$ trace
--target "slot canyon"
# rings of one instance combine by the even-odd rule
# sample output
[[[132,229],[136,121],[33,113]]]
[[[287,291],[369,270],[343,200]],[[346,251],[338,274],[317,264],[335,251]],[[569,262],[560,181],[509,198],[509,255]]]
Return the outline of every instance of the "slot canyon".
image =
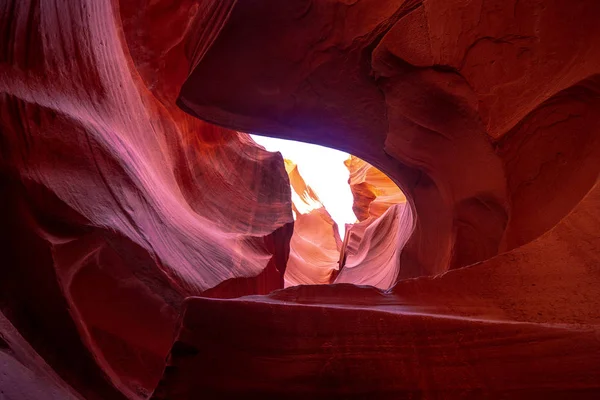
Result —
[[[0,0],[0,400],[363,399],[599,399],[600,391],[600,1],[585,0]],[[258,144],[250,134],[319,145],[351,155],[344,162],[356,222],[342,227],[294,162]]]

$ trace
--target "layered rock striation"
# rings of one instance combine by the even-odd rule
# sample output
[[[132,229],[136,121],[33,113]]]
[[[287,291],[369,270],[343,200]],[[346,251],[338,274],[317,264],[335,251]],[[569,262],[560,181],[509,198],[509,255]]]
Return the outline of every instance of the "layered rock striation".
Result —
[[[344,150],[365,160],[391,177],[406,195],[415,216],[415,231],[402,254],[401,278],[433,275],[478,262],[531,241],[558,223],[594,184],[599,168],[596,109],[600,55],[595,46],[600,33],[596,18],[599,5],[593,0],[582,1],[574,5],[565,0],[519,1],[509,4],[502,0],[468,2],[439,0],[344,1],[237,1],[222,32],[183,84],[178,103],[191,114],[220,125],[291,139],[298,139]]]
[[[276,398],[597,398],[600,391],[598,347],[600,238],[598,173],[600,169],[600,24],[600,3],[594,0],[478,0],[183,0],[6,0],[0,3],[0,234],[0,397],[11,399],[168,399],[253,397]],[[357,237],[342,244],[334,239],[315,247],[332,253],[323,259],[300,254],[313,226],[336,230],[323,212],[297,215],[295,238],[290,180],[283,159],[256,146],[244,131],[315,143],[349,152],[384,172],[404,193],[407,201],[385,208],[386,198],[354,174],[354,192],[361,222],[352,228]],[[290,267],[295,256],[302,264],[324,273],[308,277]],[[337,281],[343,284],[284,287],[286,277],[297,283]],[[343,253],[335,272],[334,247]]]
[[[285,274],[285,286],[320,284],[329,284],[333,282],[340,268],[339,261],[342,242],[338,231],[338,227],[316,193],[304,180],[300,173],[296,164],[289,160],[285,160],[286,170],[289,176],[292,193],[292,208],[295,215],[294,231],[290,240],[290,253]]]
[[[154,394],[154,399],[192,398],[199,393],[216,397],[252,396],[266,398],[393,398],[436,397],[456,399],[471,398],[567,398],[592,399],[599,394],[600,356],[598,333],[600,299],[598,295],[600,255],[598,249],[600,242],[596,227],[600,220],[600,188],[597,184],[578,206],[552,230],[526,245],[472,266],[451,271],[439,277],[404,280],[387,292],[371,287],[343,284],[293,287],[264,296],[250,296],[232,300],[191,298],[186,301],[182,329],[173,347],[166,373]],[[233,325],[244,331],[242,336],[230,330]]]
[[[5,314],[38,354],[73,388],[88,400],[148,397],[162,374],[165,358],[171,346],[183,298],[193,295],[232,297],[246,294],[267,293],[282,287],[293,224],[289,183],[282,159],[257,147],[246,135],[207,124],[178,110],[174,97],[190,66],[184,54],[184,39],[191,35],[190,18],[205,16],[219,26],[220,6],[184,4],[134,2],[88,1],[19,1],[2,2],[2,39],[0,74],[2,225],[3,262],[0,271],[0,303]],[[164,24],[175,28],[158,40],[151,29]],[[197,38],[207,46],[208,39]]]

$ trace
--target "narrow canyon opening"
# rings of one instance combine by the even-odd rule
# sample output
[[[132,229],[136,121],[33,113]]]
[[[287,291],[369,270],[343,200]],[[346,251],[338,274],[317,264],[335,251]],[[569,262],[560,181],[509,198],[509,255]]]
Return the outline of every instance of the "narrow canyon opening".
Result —
[[[279,152],[284,159],[285,168],[289,178],[294,220],[294,231],[290,241],[290,253],[284,276],[284,287],[308,284],[352,283],[374,286],[386,290],[396,281],[398,258],[402,247],[398,247],[398,233],[408,236],[412,230],[412,220],[405,196],[395,183],[382,172],[358,157],[341,151],[313,144],[275,138],[252,134],[251,138],[269,152]],[[383,240],[388,241],[393,254],[386,253],[383,259],[369,254],[369,243]]]

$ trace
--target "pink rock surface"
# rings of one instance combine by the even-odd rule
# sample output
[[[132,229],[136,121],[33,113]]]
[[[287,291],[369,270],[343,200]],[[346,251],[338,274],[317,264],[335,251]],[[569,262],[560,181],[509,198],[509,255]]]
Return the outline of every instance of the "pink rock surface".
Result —
[[[0,3],[0,332],[0,399],[172,399],[240,397],[301,398],[598,398],[600,391],[599,305],[600,108],[600,3],[594,0],[477,0],[183,0],[6,0]],[[378,168],[402,189],[407,201],[383,210],[365,189],[356,190],[361,220],[342,247],[324,210],[300,215],[294,239],[290,180],[282,157],[264,151],[238,130],[315,143],[349,152]],[[298,282],[336,280],[339,284],[283,288],[289,258],[301,261],[305,272],[287,271]],[[343,253],[339,275],[333,256],[338,247]],[[329,233],[308,235],[315,226]]]
[[[0,371],[0,395],[2,399],[61,400],[79,400],[83,398],[60,378],[52,369],[32,348],[5,316],[0,313]]]
[[[394,285],[402,267],[401,258],[402,250],[412,234],[414,226],[412,213],[410,207],[405,202],[391,207],[380,217],[371,222],[360,235],[354,233],[352,228],[346,233],[350,235],[349,241],[357,244],[356,251],[351,247],[346,247],[345,262],[334,283],[351,283],[359,285],[368,285],[386,290]]]
[[[346,236],[340,256],[342,268],[334,283],[350,283],[373,286],[382,289],[389,289],[396,281],[401,269],[401,254],[414,229],[414,218],[412,210],[406,202],[406,197],[392,180],[376,168],[355,156],[351,156],[345,163],[350,173],[349,182],[354,198],[353,210],[360,222],[346,226]]]
[[[271,398],[282,396],[289,398],[400,398],[423,397],[464,398],[593,398],[600,393],[600,372],[598,271],[600,238],[595,229],[600,221],[600,187],[596,186],[568,217],[549,232],[525,246],[470,267],[452,271],[435,278],[422,278],[403,281],[387,292],[353,285],[299,286],[275,292],[268,296],[251,296],[233,300],[187,299],[182,326],[171,353],[165,375],[154,394],[153,399],[185,399],[200,395],[214,397],[243,395]],[[243,330],[243,336],[237,333],[232,326]]]
[[[304,180],[300,173],[296,164],[289,160],[285,160],[286,168],[290,181],[292,193],[292,208],[295,214],[294,231],[289,243],[290,252],[285,275],[285,287],[303,284],[328,284],[332,283],[339,270],[340,251],[342,244],[337,225],[333,220],[316,193]]]
[[[298,214],[294,226],[294,231],[290,243],[290,253],[285,278],[285,287],[303,284],[327,284],[332,283],[339,269],[339,258],[341,243],[337,226],[323,206],[306,214]]]
[[[20,296],[31,296],[39,285],[17,279],[35,279],[44,267],[54,288],[39,301],[61,301],[61,323],[75,325],[58,328],[80,336],[92,366],[108,376],[108,382],[90,384],[89,390],[122,392],[127,398],[146,397],[161,377],[165,357],[171,345],[181,301],[187,296],[200,294],[230,280],[220,297],[265,293],[282,287],[293,221],[288,180],[281,157],[258,148],[246,135],[209,125],[187,115],[175,106],[175,95],[190,66],[182,50],[191,18],[213,18],[219,7],[189,3],[174,7],[168,2],[123,2],[121,9],[116,2],[89,0],[79,2],[18,0],[1,4],[3,33],[0,55],[0,112],[2,124],[2,182],[14,196],[3,210],[4,220],[13,214],[23,218],[20,237],[3,224],[3,236],[11,236],[8,260],[3,276],[15,287],[1,295],[8,298],[20,287]],[[48,360],[71,386],[95,374],[82,368],[79,377],[73,358],[65,373],[60,360]],[[48,319],[43,304],[34,304],[29,311],[11,309],[19,302],[7,304],[9,319]],[[30,235],[36,235],[40,250],[34,266],[27,248]],[[161,24],[174,24],[175,30],[157,40],[150,29]],[[44,346],[57,346],[50,340],[33,347],[42,354]],[[31,277],[16,274],[19,269],[30,271]],[[121,395],[97,394],[101,398],[116,398]],[[74,343],[73,351],[84,351]],[[38,327],[46,329],[47,320]]]

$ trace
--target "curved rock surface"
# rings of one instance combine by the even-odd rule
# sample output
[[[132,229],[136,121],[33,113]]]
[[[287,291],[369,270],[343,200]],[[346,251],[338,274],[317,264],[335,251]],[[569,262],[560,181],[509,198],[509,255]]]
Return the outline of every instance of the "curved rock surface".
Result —
[[[395,283],[400,269],[400,255],[414,228],[412,212],[399,188],[390,179],[377,169],[352,155],[345,163],[350,172],[349,184],[354,196],[353,210],[360,215],[368,215],[367,219],[356,224],[346,226],[346,237],[342,244],[337,226],[313,189],[308,186],[300,174],[297,166],[291,160],[285,160],[292,189],[293,209],[296,215],[293,234],[290,243],[290,253],[285,276],[285,286],[308,284],[350,283],[374,286],[383,289],[388,289]]]
[[[350,173],[349,182],[354,198],[353,210],[360,222],[346,226],[346,236],[340,257],[342,268],[334,283],[350,283],[374,286],[381,289],[389,289],[396,281],[401,269],[401,254],[414,229],[414,215],[403,193],[391,179],[371,165],[355,156],[351,156],[345,163]]]
[[[344,162],[350,173],[349,183],[354,199],[353,210],[359,221],[363,221],[371,217],[377,218],[384,214],[392,205],[406,202],[406,198],[402,192],[392,180],[376,168],[355,156],[351,155],[349,159]]]
[[[84,399],[73,388],[66,384],[32,348],[5,316],[0,312],[0,363],[2,374],[0,374],[0,394],[3,399],[62,400],[79,400]]]
[[[324,206],[316,192],[308,185],[306,183],[300,173],[297,165],[291,160],[284,159],[286,171],[289,177],[292,196],[292,209],[296,216],[309,213]]]
[[[294,225],[294,231],[290,243],[290,253],[285,276],[285,287],[303,284],[329,284],[333,282],[339,270],[339,257],[341,245],[341,240],[335,223],[325,208],[321,207],[306,214],[297,215]]]
[[[247,395],[268,398],[410,398],[414,397],[473,398],[507,398],[526,399],[543,397],[592,399],[600,393],[600,343],[600,299],[598,295],[600,255],[600,238],[596,229],[600,221],[600,188],[598,184],[567,218],[543,236],[525,246],[470,267],[449,272],[439,277],[414,279],[401,282],[388,292],[353,285],[299,286],[275,292],[268,296],[252,296],[232,300],[186,299],[182,328],[172,350],[165,375],[154,394],[153,399],[184,399],[202,395],[211,397]],[[232,324],[243,330],[243,336],[227,328]]]
[[[400,185],[416,215],[415,231],[402,254],[401,278],[432,275],[477,262],[533,240],[559,221],[592,186],[600,167],[596,109],[600,55],[595,45],[600,34],[596,18],[600,5],[595,0],[585,0],[573,5],[568,0],[526,1],[483,0],[470,2],[438,0],[281,1],[259,0],[236,3],[223,30],[184,82],[178,101],[185,110],[208,121],[237,129],[320,144],[352,153],[380,169]],[[199,59],[193,50],[190,57]]]
[[[348,239],[345,246],[344,253],[341,258],[345,261],[334,283],[351,283],[359,285],[368,285],[386,290],[394,285],[402,267],[401,258],[402,251],[413,232],[414,224],[411,209],[405,202],[391,206],[381,217],[376,219],[366,220],[358,224],[357,231],[353,227],[347,231]]]
[[[182,299],[201,294],[224,297],[263,293],[282,287],[293,223],[288,180],[281,157],[260,149],[246,135],[209,125],[183,113],[175,105],[176,93],[190,66],[183,51],[185,38],[191,35],[190,18],[211,20],[217,33],[226,18],[219,5],[184,3],[132,1],[119,4],[106,0],[87,0],[79,2],[18,0],[1,3],[2,46],[0,50],[0,96],[3,204],[2,244],[6,246],[0,279],[2,311],[56,372],[84,397],[109,399],[146,397],[153,390],[163,370],[165,357],[171,345]],[[165,24],[175,29],[157,39],[151,27]],[[198,36],[199,44],[207,46],[211,39]]]
[[[304,284],[328,284],[332,283],[339,270],[339,256],[342,243],[339,234],[337,225],[333,220],[316,193],[304,180],[300,173],[296,164],[286,158],[285,163],[290,182],[292,194],[292,208],[295,214],[294,231],[289,244],[290,248],[290,254],[288,260],[284,279],[286,287]]]
[[[474,0],[79,0],[5,0],[0,3],[0,312],[0,398],[121,400],[243,397],[292,398],[598,398],[600,391],[600,291],[600,190],[597,183],[600,169],[600,2],[593,0]],[[312,240],[307,227],[335,230],[322,209],[302,215],[295,240],[290,180],[281,156],[266,152],[238,130],[315,143],[352,153],[384,172],[402,189],[407,201],[383,210],[364,187],[356,191],[362,222],[354,227],[357,238],[346,244],[338,277],[332,272],[334,239],[322,245],[324,257],[300,257],[305,265],[324,267],[314,276],[293,275],[296,282],[336,280],[339,284],[283,287],[289,258],[300,254],[293,249]]]

